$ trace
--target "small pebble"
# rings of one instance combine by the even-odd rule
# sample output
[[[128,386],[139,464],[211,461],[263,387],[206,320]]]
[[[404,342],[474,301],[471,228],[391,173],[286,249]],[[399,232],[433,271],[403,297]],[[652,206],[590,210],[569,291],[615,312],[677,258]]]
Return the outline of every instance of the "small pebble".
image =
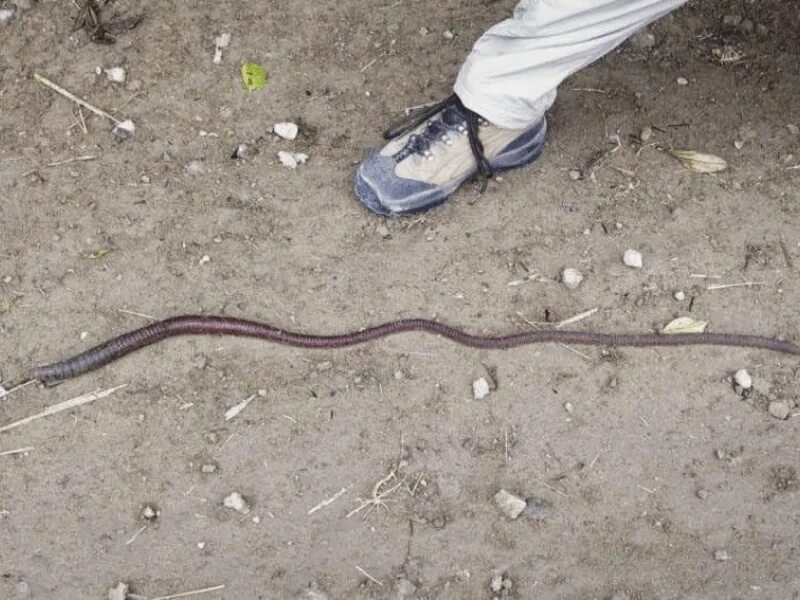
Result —
[[[124,83],[126,79],[126,70],[122,67],[112,67],[108,69],[104,69],[104,72],[108,80],[115,83]]]
[[[580,170],[572,169],[568,171],[569,178],[574,181],[578,180],[581,178],[581,174]]]
[[[635,47],[641,49],[647,49],[652,48],[655,44],[655,36],[644,29],[640,30],[631,37],[631,44]]]
[[[453,32],[449,30],[444,30],[443,35],[444,39],[448,40],[452,40],[455,37]]]
[[[132,120],[126,119],[116,124],[112,132],[113,135],[122,140],[126,139],[131,137],[135,131],[135,125]]]
[[[281,163],[288,168],[295,169],[298,165],[305,164],[308,158],[308,154],[291,152],[282,150],[278,152],[278,157]]]
[[[577,289],[580,285],[584,278],[583,274],[578,270],[574,268],[565,268],[562,272],[562,277],[561,275],[562,283],[569,289]]]
[[[217,465],[216,465],[212,463],[206,463],[208,464],[203,464],[201,467],[201,472],[205,474],[208,474],[213,473],[217,471]]]
[[[476,400],[481,400],[487,397],[490,393],[490,386],[488,382],[485,378],[482,377],[472,382],[474,383],[472,384],[473,390],[473,395]]]
[[[501,511],[510,519],[516,519],[525,509],[527,505],[525,500],[503,489],[502,489],[495,494],[494,499],[495,503]]]
[[[736,371],[734,375],[734,381],[737,386],[744,390],[748,390],[752,387],[753,383],[750,375],[746,369],[741,369]]]
[[[130,588],[130,586],[126,583],[120,582],[115,587],[108,589],[108,600],[127,600]]]
[[[624,252],[623,257],[623,263],[628,266],[632,268],[643,268],[643,259],[642,254],[638,251],[631,249],[629,249]]]
[[[206,255],[204,255],[199,261],[199,265],[203,265],[208,263],[211,259],[210,256]]]
[[[785,126],[791,135],[800,135],[800,127],[794,124],[790,123]]]
[[[386,238],[390,237],[391,233],[388,227],[384,223],[380,223],[376,228],[376,233],[382,238]]]
[[[494,574],[490,581],[490,589],[492,592],[499,593],[503,588],[503,576],[500,574]]]
[[[730,556],[726,550],[716,550],[714,553],[714,559],[722,562],[730,560]]]
[[[574,408],[571,402],[568,401],[563,404],[563,406],[566,412],[572,414],[574,410]]]
[[[743,147],[745,143],[744,141],[737,139],[738,140],[734,140],[734,146],[737,150],[741,150]]]
[[[734,14],[729,14],[723,16],[722,22],[724,26],[732,28],[739,26],[742,21],[742,16]]]
[[[222,51],[228,47],[230,43],[231,39],[231,34],[227,33],[223,33],[215,38],[215,52],[212,60],[214,64],[220,64],[222,61]]]
[[[232,155],[232,159],[248,160],[255,156],[257,152],[255,148],[250,145],[245,143],[240,143]]]
[[[678,77],[676,81],[678,85],[682,86],[686,86],[689,83],[687,79],[683,77]]]
[[[185,167],[186,173],[190,175],[198,175],[204,172],[205,170],[202,160],[193,160],[188,163]]]
[[[85,331],[81,332],[79,337],[80,337],[81,340],[85,340],[88,336],[88,331]]]
[[[789,403],[785,401],[771,401],[768,407],[768,411],[770,415],[777,419],[785,420],[789,417],[790,411]]]
[[[250,509],[247,503],[241,495],[238,492],[234,492],[224,498],[223,503],[225,507],[236,511],[242,513],[247,513]]]
[[[412,582],[408,579],[404,578],[399,578],[395,583],[395,590],[398,596],[402,598],[407,597],[413,596],[417,590],[417,586]]]
[[[747,34],[751,33],[754,29],[754,24],[752,20],[747,18],[743,19],[739,26],[739,30]]]
[[[198,548],[202,550],[203,549],[205,548],[206,544],[206,542],[198,542],[197,545]]]
[[[23,580],[18,582],[15,586],[15,594],[18,596],[27,596],[30,592],[30,585],[25,581]]]
[[[274,124],[273,129],[274,133],[280,137],[287,140],[295,140],[299,131],[298,125],[292,122],[282,122]]]
[[[15,16],[16,12],[16,7],[14,4],[9,7],[0,8],[0,26],[6,26],[10,24],[13,20]]]
[[[258,524],[261,522],[261,518],[259,515],[255,515],[252,519],[252,521],[254,524]]]
[[[681,290],[678,290],[674,292],[673,296],[675,300],[679,301],[683,301],[687,298],[686,297],[685,293]]]
[[[697,490],[695,494],[696,494],[697,498],[703,500],[707,499],[710,494],[710,493],[707,489],[703,488]]]
[[[642,142],[646,142],[652,137],[653,133],[653,129],[649,126],[646,126],[641,130],[640,135],[640,139]]]
[[[148,521],[153,521],[157,519],[161,512],[154,507],[150,505],[145,505],[142,509],[140,513],[141,518]]]

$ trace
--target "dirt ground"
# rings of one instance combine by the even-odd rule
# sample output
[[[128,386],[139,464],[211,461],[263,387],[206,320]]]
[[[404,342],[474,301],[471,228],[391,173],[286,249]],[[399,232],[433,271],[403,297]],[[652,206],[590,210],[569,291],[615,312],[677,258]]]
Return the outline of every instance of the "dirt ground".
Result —
[[[369,214],[353,199],[350,176],[356,164],[404,108],[443,98],[474,39],[513,8],[513,1],[421,0],[172,3],[118,0],[100,11],[104,23],[142,13],[142,23],[103,46],[73,26],[79,9],[67,0],[19,0],[15,17],[0,30],[0,367],[6,383],[30,366],[57,360],[157,317],[200,312],[242,316],[310,332],[339,332],[405,316],[432,316],[475,332],[515,332],[599,309],[572,327],[608,331],[656,331],[678,315],[708,320],[710,329],[800,338],[800,135],[799,16],[796,2],[695,2],[649,28],[655,40],[629,44],[564,83],[552,112],[547,150],[535,166],[502,176],[481,198],[470,184],[446,207],[421,217],[385,221]],[[0,452],[34,449],[0,456],[0,599],[103,599],[117,582],[129,582],[132,600],[222,586],[198,599],[363,598],[763,599],[800,597],[799,361],[767,352],[719,348],[607,350],[552,345],[494,352],[465,349],[435,337],[407,334],[367,346],[334,352],[304,351],[233,339],[194,338],[170,341],[55,388],[25,387],[0,401],[0,426],[89,391],[128,384],[107,398],[0,434]],[[138,126],[132,139],[116,141],[107,122],[75,107],[31,78],[35,71]],[[706,151],[727,158],[731,168],[714,176],[691,173],[654,144]],[[271,80],[258,92],[243,92],[238,69],[247,59],[265,65]],[[513,521],[492,500],[501,488],[528,500],[526,512]],[[298,140],[279,140],[269,131],[275,122],[302,122]],[[278,150],[306,151],[309,161],[293,171],[277,162]],[[753,376],[753,390],[744,398],[734,390],[730,375],[743,367]],[[563,267],[579,268],[586,278],[576,291],[558,282]],[[387,504],[351,514],[391,474],[381,489]],[[214,38],[225,31],[233,36],[220,64],[213,64]],[[628,247],[643,252],[644,269],[628,269],[620,259]],[[482,376],[493,384],[488,398],[474,400],[472,382]],[[95,68],[125,67],[127,82],[114,84]],[[232,491],[245,497],[247,515],[223,506]],[[228,422],[225,411],[255,393],[255,400]],[[785,421],[769,413],[770,402],[790,408]],[[250,144],[248,159],[230,158],[240,143]],[[643,147],[636,137],[649,125],[654,135]],[[95,159],[53,166],[47,164],[85,155]],[[145,505],[159,511],[155,521],[142,520]]]

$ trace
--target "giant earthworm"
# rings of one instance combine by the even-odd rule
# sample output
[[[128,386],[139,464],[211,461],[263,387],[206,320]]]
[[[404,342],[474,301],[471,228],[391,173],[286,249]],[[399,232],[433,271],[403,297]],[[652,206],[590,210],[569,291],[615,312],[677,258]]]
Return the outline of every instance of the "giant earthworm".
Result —
[[[186,335],[220,335],[248,337],[301,348],[318,349],[336,349],[368,342],[399,333],[416,331],[439,335],[464,346],[483,349],[505,349],[532,344],[551,342],[580,345],[613,347],[686,346],[692,345],[729,346],[766,350],[800,356],[800,345],[786,340],[754,335],[727,333],[694,333],[672,334],[644,333],[639,334],[568,331],[556,329],[519,332],[506,335],[481,335],[468,333],[458,328],[427,319],[408,319],[391,321],[361,330],[333,335],[316,335],[288,331],[257,322],[222,316],[196,316],[188,315],[169,318],[120,335],[71,358],[51,364],[33,368],[28,374],[28,379],[48,383],[75,377],[113,362],[130,353],[168,338]]]

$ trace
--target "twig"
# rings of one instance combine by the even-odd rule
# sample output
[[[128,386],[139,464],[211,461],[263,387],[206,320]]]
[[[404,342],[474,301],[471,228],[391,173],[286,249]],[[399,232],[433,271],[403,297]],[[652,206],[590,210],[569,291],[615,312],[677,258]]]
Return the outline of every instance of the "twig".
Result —
[[[392,469],[388,474],[381,479],[373,486],[371,498],[365,500],[357,498],[362,504],[345,515],[348,519],[370,505],[374,508],[381,507],[388,511],[384,498],[399,488],[405,480],[405,477],[399,480],[397,484],[383,491],[380,489],[390,481],[396,477],[396,469]]]
[[[311,515],[319,510],[328,506],[334,502],[345,493],[349,490],[347,489],[349,488],[343,487],[335,494],[329,498],[322,501],[308,511],[307,515]]]
[[[405,114],[408,116],[413,111],[422,109],[427,108],[438,103],[436,102],[432,102],[413,106],[407,107],[403,109]],[[410,227],[420,221],[414,221],[408,226]]]
[[[143,532],[148,528],[148,525],[143,525],[139,530],[135,532],[131,538],[125,542],[125,545],[129,545]]]
[[[222,584],[215,586],[169,595],[161,596],[149,600],[170,600],[208,593],[215,591],[224,589],[226,584]]]
[[[366,571],[357,565],[353,566],[361,573],[369,579],[380,586],[383,587],[384,584],[380,581],[375,578]]]
[[[558,342],[559,345],[565,349],[583,358],[588,362],[592,362],[592,358],[586,354],[564,343]],[[525,323],[529,325],[533,328],[537,330],[541,330],[540,326],[526,318],[521,312],[516,312],[517,316],[522,319]]]
[[[159,320],[159,318],[154,316],[143,313],[138,312],[125,309],[118,309],[118,313],[119,312],[136,316],[155,321]]]
[[[86,155],[82,156],[78,156],[63,160],[40,165],[21,174],[20,177],[24,177],[33,173],[40,169],[48,167],[54,167],[72,163],[77,162],[81,162],[93,160],[97,159],[97,156],[91,155]]]
[[[636,484],[637,487],[646,492],[652,495],[653,494],[655,494],[655,490],[650,489],[645,487],[638,484]]]
[[[363,66],[360,70],[361,73],[363,73],[378,60],[378,56]]]
[[[597,88],[570,88],[570,91],[588,92],[595,93],[600,93],[605,94],[609,92],[606,90],[601,89]]]
[[[226,421],[230,420],[237,416],[243,410],[257,397],[257,394],[252,394],[252,395],[233,406],[226,411],[224,416]]]
[[[91,392],[46,408],[44,411],[11,423],[0,428],[0,432],[4,432],[32,422],[36,420],[56,414],[108,396],[120,389],[125,387],[129,384],[125,383],[105,390]]]
[[[596,455],[589,465],[588,464],[587,470],[591,469],[596,463],[600,457],[600,453],[597,453]]]
[[[728,284],[715,284],[707,286],[706,290],[711,291],[731,288],[760,286],[765,284],[759,282],[749,282],[734,283]]]
[[[556,324],[555,327],[557,329],[562,327],[568,325],[578,322],[587,318],[598,312],[598,308],[597,307],[583,312],[563,320]]]
[[[24,447],[21,448],[0,452],[0,456],[3,456],[19,454],[35,450],[35,447]]]
[[[85,100],[75,95],[38,73],[33,74],[34,79],[74,102],[86,108],[97,115],[112,121],[116,126],[123,122],[103,110],[92,105]]]
[[[34,378],[23,382],[16,385],[13,385],[10,389],[6,390],[0,385],[0,399],[8,396],[12,393],[32,384],[37,382]]]

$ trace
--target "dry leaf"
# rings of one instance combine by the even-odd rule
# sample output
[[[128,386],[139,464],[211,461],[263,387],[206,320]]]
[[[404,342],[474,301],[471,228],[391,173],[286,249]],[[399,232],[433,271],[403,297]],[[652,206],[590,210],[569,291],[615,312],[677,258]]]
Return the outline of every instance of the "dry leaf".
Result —
[[[665,334],[701,333],[704,332],[707,326],[707,321],[697,321],[690,317],[678,317],[666,325],[661,332]]]
[[[670,149],[669,153],[679,160],[685,167],[696,172],[705,173],[711,173],[726,170],[728,165],[726,161],[718,156],[687,150]]]
[[[89,258],[95,260],[101,259],[108,255],[110,251],[104,248],[99,249],[95,250],[88,255]]]

